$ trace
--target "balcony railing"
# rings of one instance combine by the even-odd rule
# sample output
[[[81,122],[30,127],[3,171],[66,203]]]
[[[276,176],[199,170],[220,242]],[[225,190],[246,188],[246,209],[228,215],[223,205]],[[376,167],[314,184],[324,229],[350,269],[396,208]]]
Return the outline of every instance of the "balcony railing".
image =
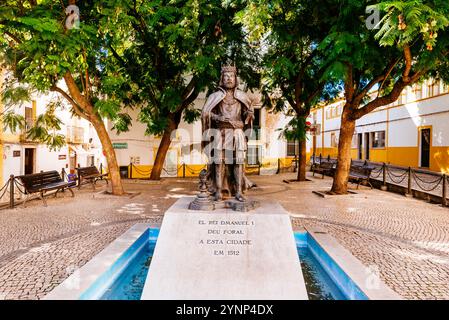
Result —
[[[84,128],[80,127],[72,126],[68,126],[67,129],[67,142],[72,143],[84,143]]]
[[[25,118],[25,127],[21,132],[20,137],[20,141],[23,142],[34,142],[33,140],[28,138],[27,135],[28,131],[33,127],[35,123],[35,119],[33,118]]]

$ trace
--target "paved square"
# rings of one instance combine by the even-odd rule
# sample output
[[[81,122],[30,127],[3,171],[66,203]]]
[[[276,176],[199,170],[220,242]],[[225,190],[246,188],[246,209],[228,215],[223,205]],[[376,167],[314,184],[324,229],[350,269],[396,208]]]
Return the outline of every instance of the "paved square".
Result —
[[[313,227],[324,228],[355,256],[371,270],[378,271],[383,281],[406,299],[449,299],[449,209],[420,200],[412,199],[396,194],[361,187],[358,194],[324,199],[311,193],[315,190],[330,189],[331,179],[311,178],[311,182],[286,184],[281,180],[294,178],[294,173],[272,176],[254,176],[250,177],[260,186],[256,190],[252,190],[247,194],[260,200],[269,199],[278,200],[290,214],[294,228]],[[160,184],[125,182],[126,190],[141,193],[133,198],[125,197],[100,196],[87,188],[75,192],[77,197],[48,198],[48,207],[43,207],[41,201],[31,201],[27,207],[0,211],[0,299],[40,299],[135,223],[144,222],[160,225],[164,213],[179,197],[196,194],[197,179],[164,179]]]

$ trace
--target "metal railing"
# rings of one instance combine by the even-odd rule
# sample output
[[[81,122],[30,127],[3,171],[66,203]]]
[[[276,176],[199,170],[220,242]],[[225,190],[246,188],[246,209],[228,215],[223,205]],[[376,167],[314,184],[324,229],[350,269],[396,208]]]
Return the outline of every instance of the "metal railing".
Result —
[[[27,193],[24,186],[19,178],[15,175],[11,174],[9,178],[0,189],[0,210],[8,208],[12,209],[19,204],[23,202],[23,198]],[[69,177],[67,173],[63,167],[60,174],[60,176],[64,181],[69,182]],[[100,164],[99,172],[102,173],[104,172],[102,164]],[[103,180],[103,176],[99,179]],[[75,180],[79,183],[78,179]]]
[[[271,171],[276,174],[292,171],[292,172],[296,172],[298,160],[296,157],[294,159],[286,160],[279,158],[274,161],[265,163],[259,163],[255,165],[245,165],[245,173],[250,175],[253,174],[260,175],[262,170]],[[198,168],[199,164],[194,166],[183,163],[175,168],[163,168],[162,171],[169,175],[174,177],[185,178],[188,176],[197,176],[204,169],[208,169],[206,164],[202,165]],[[132,179],[149,179],[153,168],[144,169],[135,165],[133,162],[128,165],[128,178]],[[135,173],[140,177],[135,178],[133,173]]]
[[[442,173],[416,168],[395,165],[384,163],[373,162],[361,160],[351,160],[351,165],[364,166],[362,165],[373,167],[371,173],[370,180],[379,182],[381,186],[386,188],[388,185],[395,186],[405,189],[407,195],[413,195],[414,191],[441,198],[441,204],[446,207],[448,203],[447,194],[447,184],[449,180],[449,175]],[[311,164],[313,165],[322,161],[331,161],[337,163],[337,159],[329,157],[322,157],[320,153],[320,156],[311,158]]]

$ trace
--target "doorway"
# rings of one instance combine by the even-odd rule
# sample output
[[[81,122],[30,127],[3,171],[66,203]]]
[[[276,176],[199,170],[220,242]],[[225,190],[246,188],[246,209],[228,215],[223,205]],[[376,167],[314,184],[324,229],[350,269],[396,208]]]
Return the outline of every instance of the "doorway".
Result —
[[[358,133],[358,142],[357,140],[358,146],[358,159],[361,160],[363,159],[363,135],[362,133]]]
[[[366,132],[365,135],[365,160],[369,160],[370,156],[370,133]]]
[[[431,135],[431,130],[430,128],[420,129],[420,167],[427,168],[431,167],[430,166],[430,155]]]
[[[35,160],[35,149],[33,148],[25,148],[24,170],[24,174],[33,174],[35,170],[34,166]]]
[[[72,149],[69,153],[69,172],[72,174],[76,173],[75,172],[77,161],[77,155],[75,151],[73,150]]]

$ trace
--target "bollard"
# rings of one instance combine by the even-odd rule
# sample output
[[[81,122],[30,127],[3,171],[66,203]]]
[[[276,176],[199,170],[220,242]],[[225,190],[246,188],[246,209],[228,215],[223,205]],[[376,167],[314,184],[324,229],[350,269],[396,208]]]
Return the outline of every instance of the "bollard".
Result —
[[[183,163],[183,178],[187,177],[186,176],[186,165],[187,164]]]
[[[386,191],[387,191],[386,178],[386,163],[383,163],[382,169],[383,173],[383,179],[382,183],[381,190]]]
[[[100,174],[103,174],[103,166],[101,162],[100,165]],[[102,177],[101,179],[103,179]]]
[[[281,173],[280,172],[280,166],[281,166],[280,162],[280,158],[278,158],[278,163],[277,174]]]
[[[9,179],[10,185],[10,208],[13,209],[15,204],[14,203],[14,180],[15,178],[13,174],[10,175],[10,181]]]
[[[442,193],[442,205],[445,206],[447,205],[447,196],[446,192],[447,184],[447,178],[446,174],[443,174],[443,178]]]
[[[130,162],[129,167],[128,177],[131,179],[132,179],[132,162]]]
[[[261,171],[261,167],[262,165],[260,161],[258,163],[258,175],[260,176]]]
[[[408,172],[408,183],[407,194],[408,196],[412,196],[411,181],[411,169],[412,171],[411,167],[409,167]]]

